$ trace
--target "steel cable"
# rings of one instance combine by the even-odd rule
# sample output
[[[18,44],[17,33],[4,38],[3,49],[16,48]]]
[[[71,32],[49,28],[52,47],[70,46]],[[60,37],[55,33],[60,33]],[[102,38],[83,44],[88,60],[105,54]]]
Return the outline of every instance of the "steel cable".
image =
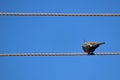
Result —
[[[80,14],[76,14],[64,13],[6,13],[0,12],[0,16],[120,16],[120,14],[116,13],[98,13],[100,14],[96,13],[98,14],[95,13],[91,14],[93,13],[89,14],[91,13],[87,14],[86,13],[84,14],[85,13]],[[82,53],[1,53],[0,56],[85,56],[88,54]],[[95,53],[95,55],[120,55],[120,52],[98,52],[100,53]]]
[[[84,53],[1,53],[0,56],[90,56],[88,54]],[[97,56],[104,55],[120,55],[120,52],[99,52],[94,54]],[[93,56],[94,56],[94,55],[93,54]]]
[[[16,13],[10,12],[12,13],[4,12],[0,12],[0,16],[120,16],[120,13]]]

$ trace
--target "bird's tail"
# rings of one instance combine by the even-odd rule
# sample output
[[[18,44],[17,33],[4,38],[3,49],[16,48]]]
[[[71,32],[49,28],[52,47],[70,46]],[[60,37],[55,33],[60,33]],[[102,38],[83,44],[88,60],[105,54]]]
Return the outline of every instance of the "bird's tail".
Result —
[[[97,43],[100,45],[105,44],[105,42],[99,42],[101,43]]]

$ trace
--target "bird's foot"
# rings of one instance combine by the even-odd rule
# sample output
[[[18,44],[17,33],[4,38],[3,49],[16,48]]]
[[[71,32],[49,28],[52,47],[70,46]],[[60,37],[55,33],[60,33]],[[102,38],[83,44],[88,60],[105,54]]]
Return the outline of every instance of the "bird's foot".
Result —
[[[96,55],[92,52],[87,55]]]

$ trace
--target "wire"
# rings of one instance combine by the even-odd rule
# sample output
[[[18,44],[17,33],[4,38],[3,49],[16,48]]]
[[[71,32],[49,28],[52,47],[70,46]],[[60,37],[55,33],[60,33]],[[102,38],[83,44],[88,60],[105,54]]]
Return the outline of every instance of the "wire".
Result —
[[[73,14],[67,13],[11,13],[3,12],[5,13],[1,12],[0,11],[0,16],[120,16],[120,13],[96,13],[98,14],[94,13],[92,13],[86,14],[88,13],[75,14],[71,13]],[[0,56],[85,56],[89,54],[81,53],[2,53],[4,54],[0,54]],[[94,55],[120,55],[120,52],[99,52],[101,53],[97,53]]]
[[[84,53],[4,53],[0,54],[0,56],[90,56],[88,54]],[[120,52],[98,52],[100,53],[96,53],[94,54],[98,56],[103,55],[120,55]],[[93,56],[94,56],[94,55],[93,54]]]
[[[75,13],[11,13],[13,12],[9,13],[5,12],[0,12],[0,16],[120,16],[120,13],[77,13],[79,14]]]

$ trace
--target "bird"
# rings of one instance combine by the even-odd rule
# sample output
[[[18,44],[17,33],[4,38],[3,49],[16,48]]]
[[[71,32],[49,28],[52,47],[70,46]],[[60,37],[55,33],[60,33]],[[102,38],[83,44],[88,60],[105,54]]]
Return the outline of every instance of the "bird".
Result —
[[[84,52],[88,53],[88,55],[94,55],[94,53],[92,52],[96,51],[94,50],[100,46],[101,45],[106,43],[104,42],[85,42],[82,44],[82,48]]]

